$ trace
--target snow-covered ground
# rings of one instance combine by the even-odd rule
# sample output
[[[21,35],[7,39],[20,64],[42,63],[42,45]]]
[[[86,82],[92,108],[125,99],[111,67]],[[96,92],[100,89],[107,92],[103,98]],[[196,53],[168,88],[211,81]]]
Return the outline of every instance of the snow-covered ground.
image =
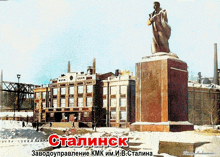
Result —
[[[0,112],[0,117],[4,117],[8,116],[9,117],[13,117],[15,113],[15,117],[28,117],[26,116],[31,117],[33,117],[33,112],[14,112],[16,113],[12,112]]]
[[[75,136],[88,137],[98,137],[107,136],[105,135],[112,137],[112,136],[117,137],[132,137],[132,139],[128,141],[132,143],[138,142],[142,142],[144,144],[135,147],[141,148],[140,151],[144,151],[148,150],[153,151],[153,154],[158,154],[159,148],[159,141],[181,142],[186,143],[202,143],[207,142],[207,144],[205,144],[199,147],[197,147],[195,152],[211,153],[215,154],[211,156],[214,156],[219,157],[220,155],[220,136],[209,136],[201,135],[191,131],[181,132],[140,132],[134,131],[130,132],[128,128],[112,128],[114,127],[108,128],[103,127],[101,128],[97,128],[97,132],[90,134],[89,133],[82,136],[81,135],[77,135]],[[55,149],[53,150],[54,152],[59,151],[79,151],[79,148],[61,148],[59,149]],[[117,147],[115,148],[101,148],[102,149],[106,151],[109,151],[120,150],[122,149]],[[194,156],[197,157],[207,157],[211,155],[209,154],[204,155],[206,154],[198,155],[198,154]],[[163,155],[166,157],[172,157],[172,155],[171,155],[163,153],[159,155]],[[80,151],[89,151],[88,148],[80,148]],[[90,128],[84,128],[91,131],[93,130]],[[92,150],[101,149],[99,148],[92,148],[94,149]],[[204,125],[200,130],[205,127]]]
[[[43,132],[38,132],[37,133],[36,128],[32,128],[30,122],[29,124],[25,123],[26,127],[22,127],[22,122],[20,121],[4,121],[0,120],[0,156],[3,157],[30,157],[32,153],[32,150],[38,150],[49,146],[48,142],[44,140],[46,137]]]
[[[111,136],[115,136],[122,137],[128,133],[128,137],[133,137],[133,139],[129,141],[131,142],[140,141],[144,143],[141,146],[144,151],[144,148],[148,148],[152,150],[154,154],[158,154],[159,146],[159,141],[179,142],[188,143],[202,143],[207,142],[207,144],[201,145],[202,146],[196,148],[195,152],[212,153],[214,154],[203,154],[197,155],[195,153],[195,157],[207,157],[211,156],[220,157],[220,136],[207,136],[199,134],[196,133],[192,131],[176,132],[139,132],[135,131],[130,132],[129,129],[115,128],[97,128],[97,131],[96,136],[101,135],[107,133],[111,134]],[[203,130],[207,129],[208,128],[212,128],[209,126],[196,126],[196,129]],[[164,154],[162,155],[166,156],[170,156],[172,155]],[[90,130],[92,129],[87,129]]]
[[[30,123],[27,124],[25,121],[25,126],[27,127],[22,127],[22,121],[11,121],[7,120],[9,121],[0,121],[0,139],[13,139],[22,138],[33,139],[38,138],[36,139],[41,139],[45,138],[44,134],[41,132],[36,132],[36,128],[32,128],[32,124]]]
[[[211,142],[196,148],[196,152],[210,153],[214,153],[214,156],[220,156],[220,136],[209,136],[201,135],[191,131],[181,132],[143,132],[131,131],[127,128],[115,128],[111,127],[109,128],[103,127],[101,128],[97,128],[97,132],[90,134],[88,133],[84,135],[74,135],[80,137],[107,137],[105,136],[114,137],[130,137],[129,143],[141,142],[142,144],[138,146],[133,146],[134,148],[138,147],[142,149],[139,151],[144,151],[148,150],[153,152],[154,154],[158,154],[159,146],[159,141],[184,142],[184,143],[207,142]],[[38,141],[38,140],[47,138],[43,132],[36,132],[36,128],[32,129],[31,124],[26,124],[26,127],[22,127],[22,122],[14,121],[0,121],[0,156],[3,157],[28,157],[32,155],[32,150],[38,150],[50,146],[47,141],[42,142]],[[63,151],[90,151],[89,148],[80,147],[82,148],[61,148],[52,150],[52,152]],[[98,150],[102,149],[108,151],[120,150],[122,149],[117,147],[113,148],[107,148],[91,148],[94,150]],[[211,155],[206,155],[196,155],[196,157],[206,157]],[[166,154],[162,154],[162,155],[171,157],[171,155]],[[85,129],[93,131],[90,127]],[[32,140],[32,141],[27,142],[27,139]],[[66,128],[58,128],[63,130]],[[196,127],[197,130],[200,127]],[[203,129],[203,127],[199,129]]]

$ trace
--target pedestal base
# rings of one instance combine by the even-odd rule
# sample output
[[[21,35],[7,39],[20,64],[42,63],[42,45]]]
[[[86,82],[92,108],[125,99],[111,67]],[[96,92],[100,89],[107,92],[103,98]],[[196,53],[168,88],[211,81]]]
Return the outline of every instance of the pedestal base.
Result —
[[[182,121],[178,122],[136,122],[130,125],[130,131],[141,131],[139,132],[147,131],[164,132],[174,132],[187,131],[194,130],[194,126],[190,123],[187,121]]]
[[[131,131],[147,131],[174,132],[192,130],[194,128],[192,124],[188,122],[188,110],[187,106],[188,96],[188,91],[187,87],[188,81],[188,77],[187,64],[179,59],[177,55],[173,53],[167,53],[162,52],[147,56],[142,58],[142,62],[136,64],[136,103],[135,107],[136,111],[135,120],[136,122],[131,125],[130,128]]]

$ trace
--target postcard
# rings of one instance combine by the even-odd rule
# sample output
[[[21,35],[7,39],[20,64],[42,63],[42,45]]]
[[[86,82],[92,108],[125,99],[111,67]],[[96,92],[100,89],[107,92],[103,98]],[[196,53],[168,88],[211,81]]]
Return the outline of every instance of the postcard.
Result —
[[[26,157],[35,156],[56,157],[79,156],[83,157],[108,156],[116,157],[121,156],[154,156],[158,157],[175,156],[179,157],[192,156],[198,157],[215,156],[220,156],[220,93],[218,59],[218,47],[220,32],[219,12],[220,2],[215,0],[169,0],[165,1],[123,0],[67,0],[63,1],[55,0],[40,1],[16,0],[0,0],[1,15],[0,20],[0,110],[0,157]]]

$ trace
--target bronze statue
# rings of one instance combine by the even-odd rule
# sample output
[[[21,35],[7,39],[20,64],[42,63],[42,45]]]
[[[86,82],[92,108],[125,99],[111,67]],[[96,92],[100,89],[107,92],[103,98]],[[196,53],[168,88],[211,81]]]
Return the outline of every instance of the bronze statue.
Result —
[[[169,47],[168,39],[170,38],[171,32],[171,28],[168,24],[167,13],[165,9],[160,8],[160,3],[158,2],[154,2],[154,9],[156,10],[152,12],[154,13],[149,14],[149,19],[147,24],[150,25],[152,24],[153,34],[154,35],[151,47],[152,54],[159,52],[165,52],[169,53],[170,52]]]

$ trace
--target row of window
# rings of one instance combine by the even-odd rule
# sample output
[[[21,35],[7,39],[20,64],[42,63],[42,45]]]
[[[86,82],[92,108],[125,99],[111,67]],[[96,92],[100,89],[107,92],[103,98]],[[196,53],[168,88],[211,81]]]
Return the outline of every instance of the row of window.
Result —
[[[87,97],[86,106],[88,107],[92,107],[93,101],[92,102],[92,97]],[[60,101],[60,106],[61,108],[65,108],[66,106],[66,102],[65,98],[61,98]],[[83,107],[83,98],[78,98],[77,107]],[[58,108],[57,105],[57,99],[53,99],[53,103],[52,104],[54,105],[50,105],[50,103],[48,107]],[[69,98],[69,102],[68,107],[74,107],[74,98]],[[43,109],[44,108],[46,108],[46,104],[44,101],[42,104]]]
[[[120,120],[127,120],[127,112],[125,111],[120,111]],[[115,120],[117,116],[116,111],[111,111],[110,114],[110,119]],[[88,117],[89,116],[87,111],[86,113],[85,111],[84,116],[84,117]],[[42,103],[44,109],[45,107],[46,109],[46,104],[44,103]],[[55,116],[54,115],[55,114],[53,113],[50,114],[54,114],[52,115],[51,116],[51,117]],[[81,117],[81,113],[79,113],[79,117]],[[54,108],[56,108],[55,106]]]
[[[116,86],[112,86],[111,88],[110,86],[110,94],[112,95],[116,95],[117,91],[117,90]],[[126,94],[127,92],[127,86],[120,86],[120,94]],[[93,91],[93,85],[87,85],[86,88],[86,92],[88,93],[92,93]],[[77,91],[78,94],[82,94],[84,90],[84,86],[77,86],[78,90]],[[61,95],[65,95],[66,93],[66,87],[61,87],[60,89],[60,93]],[[73,86],[74,87],[69,87],[69,94],[72,95],[74,94],[75,87]],[[107,95],[107,87],[104,87],[103,90],[103,95]],[[57,88],[53,88],[53,95],[57,95]],[[46,99],[46,92],[42,92],[42,99]],[[40,93],[36,93],[36,99],[40,99]]]
[[[127,99],[125,98],[121,98],[120,101],[120,107],[126,107],[127,105]],[[110,102],[110,107],[115,107],[117,106],[117,102],[116,99],[111,99]],[[92,107],[92,97],[87,97],[86,106],[90,107],[91,105]],[[67,107],[74,107],[74,98],[69,98],[69,106]],[[78,98],[78,107],[83,107],[83,98]],[[65,107],[65,98],[61,98],[60,101],[60,105],[61,107]],[[57,99],[53,99],[53,107],[56,108],[57,108]],[[103,101],[103,107],[107,107],[107,101],[105,98]],[[46,108],[46,104],[45,102],[41,103],[43,104],[43,108]]]
[[[87,85],[86,88],[86,92],[88,93],[92,93],[93,91],[93,85]],[[84,86],[77,86],[78,92],[78,94],[82,94],[84,89]],[[61,87],[60,89],[60,93],[61,95],[65,95],[66,93],[66,87]],[[75,87],[69,87],[69,94],[72,95],[74,94]],[[57,95],[57,88],[53,88],[53,95]]]
[[[120,120],[126,120],[127,118],[127,112],[125,111],[120,111]],[[110,114],[110,119],[116,119],[117,115],[116,116],[116,111],[111,111]]]
[[[120,105],[119,103],[120,107],[126,107],[127,105],[127,99],[125,98],[120,98],[120,103],[119,101]],[[113,99],[110,99],[110,107],[116,107],[117,105],[117,100],[115,98],[111,98]],[[105,98],[103,101],[103,107],[107,107],[107,101]]]
[[[116,86],[112,86],[111,88],[110,86],[110,94],[112,95],[116,95],[117,93],[117,87]],[[127,92],[127,86],[120,86],[119,91],[120,89],[119,93],[122,94],[126,94]],[[107,95],[107,87],[104,87],[103,90],[103,95]]]
[[[46,92],[42,92],[42,96],[41,94],[42,99],[46,99]],[[40,93],[36,93],[36,99],[40,99]]]
[[[83,118],[84,117],[89,117],[89,112],[83,112]],[[82,113],[78,113],[77,118],[79,120],[81,120],[82,114]],[[67,119],[67,115],[66,117],[64,113],[62,115],[62,119]],[[54,113],[50,113],[50,117],[54,117],[55,116]],[[70,114],[69,116],[71,116]],[[76,116],[75,114],[74,116]]]
[[[87,97],[86,104],[87,107],[92,107],[92,97]],[[77,106],[79,107],[83,107],[83,98],[78,98]],[[74,98],[69,98],[69,107],[74,107]],[[60,104],[61,107],[65,107],[65,99],[63,99],[65,98],[61,99]],[[57,108],[57,99],[53,99],[53,107],[56,108]]]

